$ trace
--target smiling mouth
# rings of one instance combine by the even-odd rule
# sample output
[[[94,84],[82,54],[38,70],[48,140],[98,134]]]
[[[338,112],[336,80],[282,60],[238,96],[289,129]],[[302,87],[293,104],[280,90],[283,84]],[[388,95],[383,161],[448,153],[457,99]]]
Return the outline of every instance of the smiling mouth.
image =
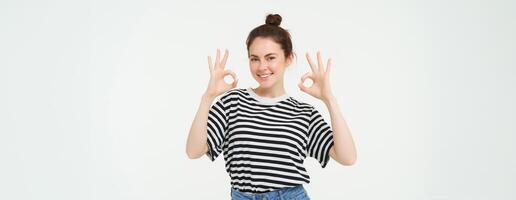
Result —
[[[272,75],[274,73],[267,73],[265,74],[257,74],[257,76],[262,78],[266,78]]]

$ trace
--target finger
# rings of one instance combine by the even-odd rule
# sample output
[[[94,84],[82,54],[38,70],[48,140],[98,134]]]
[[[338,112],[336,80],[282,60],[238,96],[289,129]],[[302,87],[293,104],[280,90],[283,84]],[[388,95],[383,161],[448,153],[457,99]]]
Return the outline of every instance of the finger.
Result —
[[[319,71],[322,72],[324,71],[324,67],[320,52],[320,51],[317,52],[317,56]]]
[[[220,49],[217,49],[217,51],[215,63],[215,68],[221,67],[220,66]]]
[[[238,83],[238,78],[234,79],[234,80],[232,84],[232,88],[233,88],[237,87]]]
[[[304,83],[307,78],[311,78],[312,77],[312,73],[308,72],[309,73],[305,73],[301,78],[301,82]]]
[[[233,83],[237,80],[237,76],[236,75],[233,71],[229,70],[225,70],[224,76],[229,75],[232,77],[233,81]]]
[[[225,67],[228,56],[229,53],[227,49],[226,49],[222,60],[221,63],[221,67],[224,68]]]
[[[299,88],[303,91],[308,93],[309,88],[312,87],[313,83],[312,73],[308,72],[309,73],[305,73],[301,78],[300,82],[298,84]],[[305,83],[306,79],[309,79],[307,78],[312,79],[312,83],[311,85],[307,87],[304,83]]]
[[[301,91],[306,92],[308,91],[308,88],[305,86],[304,85],[301,81],[299,84],[298,82],[298,87],[299,87]]]
[[[316,72],[316,68],[317,69],[315,64],[313,62],[309,54],[307,53],[306,52],[306,57],[309,64],[312,70],[312,72]]]
[[[326,78],[328,78],[331,71],[332,64],[332,60],[330,57],[327,62],[327,66],[325,74]]]
[[[212,61],[211,56],[208,56],[208,66],[210,71],[210,75],[212,73],[213,69],[213,65]]]

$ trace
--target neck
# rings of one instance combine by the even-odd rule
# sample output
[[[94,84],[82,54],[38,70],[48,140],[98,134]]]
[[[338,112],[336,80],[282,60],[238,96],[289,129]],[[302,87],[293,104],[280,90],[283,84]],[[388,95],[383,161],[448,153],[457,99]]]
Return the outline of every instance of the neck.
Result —
[[[269,88],[264,88],[260,86],[257,88],[252,90],[254,91],[254,92],[260,96],[270,98],[275,98],[283,95],[286,93],[284,88],[283,86],[283,82],[279,82],[279,83]]]

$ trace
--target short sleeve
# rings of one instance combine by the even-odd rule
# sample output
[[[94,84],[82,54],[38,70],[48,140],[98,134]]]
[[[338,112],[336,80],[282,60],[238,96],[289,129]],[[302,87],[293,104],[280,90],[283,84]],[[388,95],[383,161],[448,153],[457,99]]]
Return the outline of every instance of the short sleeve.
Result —
[[[215,160],[222,151],[223,143],[224,145],[228,121],[226,111],[226,107],[224,101],[226,95],[224,95],[211,106],[208,116],[207,127],[207,138],[208,150],[206,154],[211,161],[215,161]]]
[[[310,119],[308,131],[308,142],[307,151],[309,156],[314,158],[320,163],[322,168],[325,168],[330,158],[329,152],[334,143],[333,136],[333,132],[330,126],[324,119],[322,115],[314,108],[313,108]]]

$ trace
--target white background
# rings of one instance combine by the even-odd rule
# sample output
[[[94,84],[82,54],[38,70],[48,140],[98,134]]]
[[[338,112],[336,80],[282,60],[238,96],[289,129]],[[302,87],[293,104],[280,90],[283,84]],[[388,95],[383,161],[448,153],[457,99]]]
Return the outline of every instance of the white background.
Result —
[[[188,131],[209,77],[206,55],[215,55],[216,48],[229,49],[228,67],[236,72],[240,79],[239,87],[257,86],[250,74],[246,55],[245,40],[250,30],[263,23],[267,13],[280,13],[283,17],[282,26],[291,31],[297,60],[286,72],[286,89],[290,95],[316,106],[328,120],[329,114],[321,102],[299,91],[296,85],[300,76],[309,70],[303,53],[320,51],[325,58],[332,57],[334,61],[332,80],[333,88],[357,145],[358,159],[354,166],[341,166],[333,160],[323,170],[312,157],[304,162],[313,182],[305,186],[312,199],[384,199],[401,200],[516,199],[516,193],[516,88],[516,3],[512,1],[293,1],[112,1],[27,1],[3,0],[0,6],[0,199],[229,199],[230,186],[222,157],[211,163],[206,157],[190,161],[185,154],[185,144]]]

